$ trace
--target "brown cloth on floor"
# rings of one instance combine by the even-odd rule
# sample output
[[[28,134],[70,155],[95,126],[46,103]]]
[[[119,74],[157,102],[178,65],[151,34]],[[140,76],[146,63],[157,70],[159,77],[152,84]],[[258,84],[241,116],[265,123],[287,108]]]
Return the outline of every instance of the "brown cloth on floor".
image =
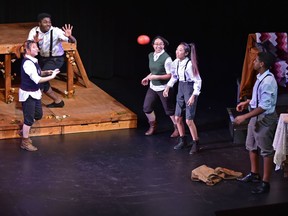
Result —
[[[234,179],[242,177],[244,175],[240,172],[239,172],[229,169],[221,167],[216,167],[218,168],[214,168],[216,169],[214,170],[217,175],[224,179]]]
[[[219,182],[223,179],[235,179],[243,176],[244,175],[240,172],[237,172],[233,170],[221,167],[216,167],[218,168],[214,169],[205,165],[202,165],[192,170],[191,175],[191,180],[194,181],[201,181],[210,186],[214,185]]]

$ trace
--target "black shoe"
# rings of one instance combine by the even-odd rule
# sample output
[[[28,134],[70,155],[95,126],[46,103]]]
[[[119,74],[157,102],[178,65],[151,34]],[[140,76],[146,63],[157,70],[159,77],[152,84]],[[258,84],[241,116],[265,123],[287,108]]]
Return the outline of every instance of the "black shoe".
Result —
[[[268,193],[270,190],[270,184],[267,182],[263,182],[262,180],[262,183],[258,186],[251,190],[252,193],[255,194],[259,194]]]
[[[173,149],[177,150],[185,148],[192,146],[191,145],[187,143],[186,136],[182,136],[184,137],[179,137],[179,143],[173,147],[175,148]]]
[[[261,178],[259,174],[252,173],[250,172],[249,174],[242,178],[237,178],[238,181],[244,182],[246,183],[251,182],[256,183],[261,181]]]
[[[60,108],[64,107],[64,101],[62,100],[61,102],[57,103],[53,102],[53,103],[47,105],[46,107],[49,108]]]
[[[193,141],[193,143],[191,149],[189,153],[191,155],[199,152],[199,141]]]

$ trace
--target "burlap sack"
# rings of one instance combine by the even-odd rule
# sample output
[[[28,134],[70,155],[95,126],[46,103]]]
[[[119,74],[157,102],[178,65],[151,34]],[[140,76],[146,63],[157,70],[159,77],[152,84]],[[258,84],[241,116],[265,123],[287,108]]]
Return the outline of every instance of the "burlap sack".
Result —
[[[207,165],[202,165],[192,170],[191,176],[191,180],[194,181],[202,181],[208,185],[210,186],[214,185],[222,180],[223,179],[216,174],[215,175],[214,169],[211,168],[206,166]]]
[[[219,182],[223,179],[234,179],[242,177],[244,175],[240,172],[237,172],[233,170],[221,167],[217,167],[216,169],[211,168],[205,165],[202,165],[192,170],[191,175],[191,180],[194,181],[201,181],[205,183],[210,186],[214,185]]]
[[[214,172],[219,176],[224,179],[234,179],[242,177],[244,175],[240,172],[239,172],[229,169],[221,167],[216,167],[218,168],[215,168]]]

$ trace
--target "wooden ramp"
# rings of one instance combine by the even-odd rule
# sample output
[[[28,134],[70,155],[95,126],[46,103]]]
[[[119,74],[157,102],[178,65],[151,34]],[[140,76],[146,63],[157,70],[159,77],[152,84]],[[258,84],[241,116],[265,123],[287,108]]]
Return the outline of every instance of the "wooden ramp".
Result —
[[[64,108],[48,108],[45,106],[53,101],[44,94],[42,99],[44,115],[42,119],[34,123],[31,129],[31,136],[39,136],[63,134],[109,130],[136,128],[137,126],[137,116],[127,108],[94,84],[92,84],[88,89],[79,82],[74,83],[73,90],[74,92],[72,97],[68,97],[65,93],[66,89],[66,81],[61,78],[50,81],[50,83],[54,90],[63,97],[65,104]],[[19,86],[14,86],[12,96],[14,97],[13,102],[7,104],[4,100],[4,89],[1,87],[0,98],[0,139],[15,138],[19,137],[18,132],[22,128],[23,120],[23,115],[21,105],[18,101],[18,94]]]

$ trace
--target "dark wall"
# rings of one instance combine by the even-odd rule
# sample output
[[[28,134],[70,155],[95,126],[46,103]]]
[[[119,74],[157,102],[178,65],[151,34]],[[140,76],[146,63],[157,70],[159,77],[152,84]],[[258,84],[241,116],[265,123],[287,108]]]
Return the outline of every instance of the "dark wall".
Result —
[[[103,79],[109,79],[116,76],[134,80],[138,82],[148,73],[147,56],[152,49],[151,45],[139,45],[136,41],[138,35],[146,34],[152,38],[157,35],[161,35],[167,38],[170,43],[168,50],[173,56],[180,41],[195,42],[197,47],[200,70],[203,81],[203,93],[210,100],[227,100],[228,106],[230,102],[235,103],[237,90],[236,80],[241,77],[242,67],[248,34],[258,32],[287,32],[287,8],[288,4],[283,1],[212,1],[208,0],[194,1],[176,1],[172,3],[157,1],[151,3],[142,1],[133,4],[105,2],[77,1],[77,4],[64,0],[60,1],[34,1],[26,0],[21,4],[14,1],[5,1],[1,6],[0,23],[29,22],[36,21],[37,13],[46,12],[52,14],[52,25],[62,27],[66,22],[74,25],[73,34],[78,39],[78,50],[89,77]]]

